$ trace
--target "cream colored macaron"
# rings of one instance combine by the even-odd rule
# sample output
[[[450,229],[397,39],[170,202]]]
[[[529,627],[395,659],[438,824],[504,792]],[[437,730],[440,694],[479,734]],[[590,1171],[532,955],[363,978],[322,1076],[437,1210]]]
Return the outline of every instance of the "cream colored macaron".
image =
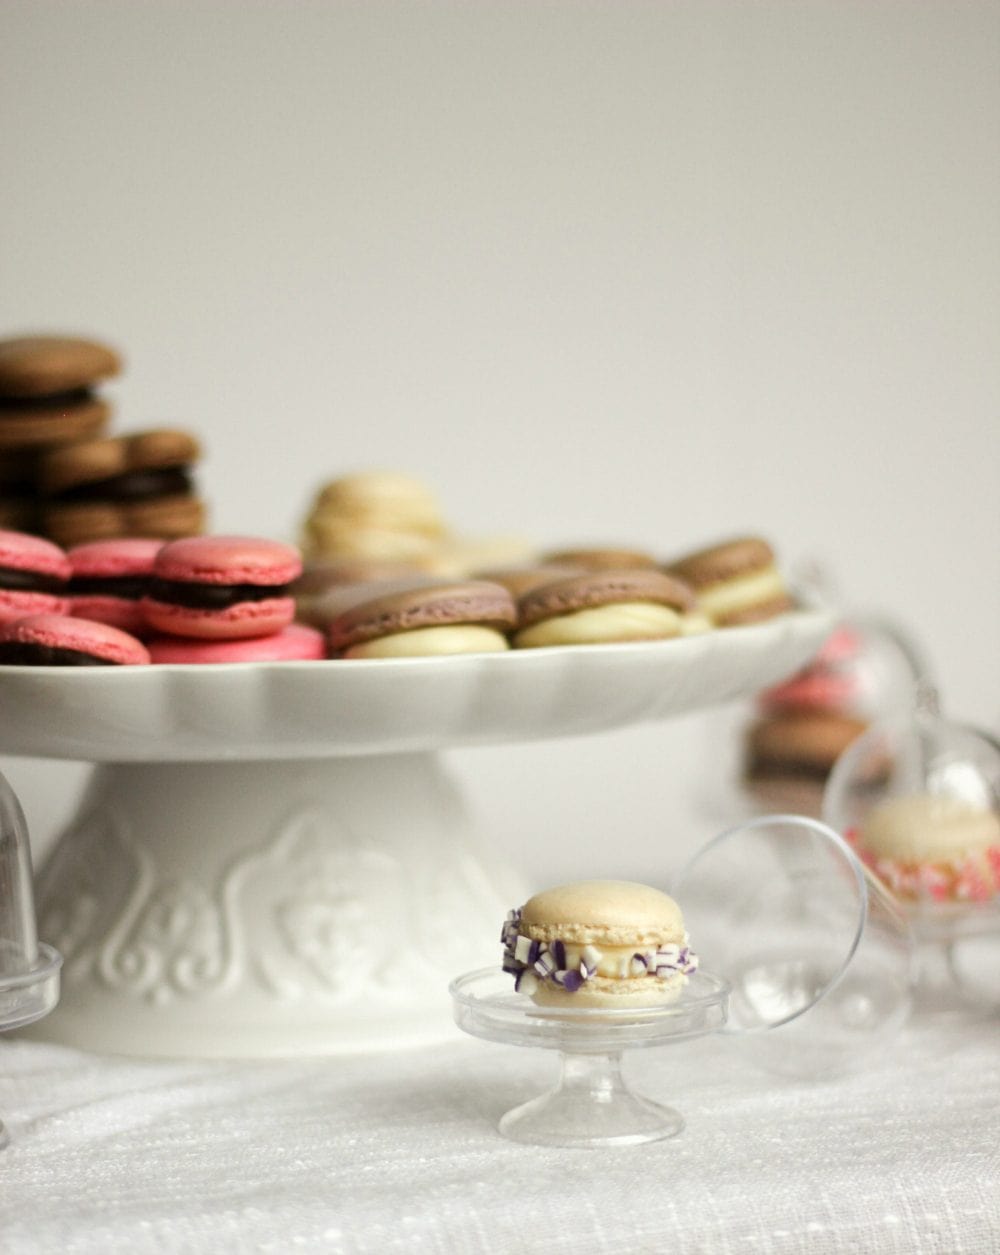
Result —
[[[913,794],[889,798],[872,808],[860,826],[859,841],[873,856],[911,863],[949,861],[982,852],[994,846],[1000,847],[1000,819],[993,810],[973,807],[957,799],[926,794]]]
[[[629,881],[589,880],[558,886],[536,894],[519,909],[509,912],[502,934],[504,949],[503,968],[515,977],[516,988],[542,1006],[621,1008],[662,1005],[676,999],[699,962],[688,946],[681,910],[673,899],[653,887]]]

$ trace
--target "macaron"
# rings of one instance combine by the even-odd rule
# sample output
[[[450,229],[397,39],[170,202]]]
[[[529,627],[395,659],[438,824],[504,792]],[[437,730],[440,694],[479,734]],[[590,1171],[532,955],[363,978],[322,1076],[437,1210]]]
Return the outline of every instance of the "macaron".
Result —
[[[995,810],[951,796],[916,793],[888,797],[872,806],[851,838],[861,856],[898,896],[907,900],[960,901],[986,901],[1000,893],[1000,817]]]
[[[431,553],[447,532],[439,503],[434,493],[420,479],[395,471],[373,470],[345,475],[329,481],[317,491],[303,526],[302,548],[309,557],[343,557],[385,559],[410,559]]]
[[[746,729],[742,769],[744,787],[765,810],[778,810],[818,817],[821,812],[824,787],[836,761],[852,742],[867,729],[866,722],[833,711],[782,710],[756,720]]]
[[[620,880],[589,880],[557,886],[534,895],[521,908],[510,911],[502,929],[503,969],[515,977],[515,988],[541,1006],[620,1008],[655,1006],[675,1001],[698,966],[697,956],[690,950],[680,907],[672,898],[651,886]]]
[[[598,546],[559,549],[546,553],[542,558],[543,563],[572,567],[576,569],[587,570],[656,569],[659,564],[655,557],[644,550],[626,547]]]
[[[601,570],[573,575],[531,589],[518,600],[518,628],[511,642],[516,648],[661,640],[685,634],[685,617],[695,609],[694,596],[685,584],[659,570],[635,569]]]
[[[85,438],[102,430],[111,414],[110,404],[93,394],[93,386],[121,370],[120,356],[110,347],[95,341],[66,336],[36,335],[0,340],[0,449],[41,447]]]
[[[203,502],[196,496],[191,471],[201,452],[198,439],[183,429],[163,428],[119,436],[78,441],[46,451],[39,460],[38,476],[40,488],[46,499],[43,511],[45,534],[67,546],[99,539],[134,536],[170,539],[199,534],[203,529],[206,511]]]
[[[198,664],[319,660],[326,658],[326,638],[322,632],[306,625],[293,623],[279,631],[265,636],[230,640],[209,640],[168,636],[154,637],[146,642],[152,663]]]
[[[70,560],[60,547],[43,538],[13,530],[0,530],[0,625],[24,616],[43,613],[62,614],[68,610],[66,590],[71,572]]]
[[[427,578],[414,563],[402,560],[387,560],[356,558],[309,559],[305,564],[302,573],[292,585],[291,591],[296,603],[296,618],[301,622],[325,629],[341,602],[340,592],[345,588],[373,584],[409,584]]]
[[[425,582],[393,591],[372,589],[332,617],[327,629],[332,655],[349,659],[405,657],[505,651],[509,648],[507,635],[514,626],[517,618],[514,600],[504,587],[484,581]]]
[[[119,374],[122,364],[119,354],[111,347],[93,340],[61,335],[30,335],[0,340],[0,396],[15,398],[46,397],[91,387],[99,381]]]
[[[575,567],[546,563],[487,568],[476,573],[476,578],[500,584],[508,590],[516,601],[534,589],[580,573]]]
[[[694,590],[700,610],[717,626],[734,626],[764,621],[795,607],[776,564],[774,551],[768,542],[758,537],[740,537],[701,549],[668,564],[667,571],[685,582]]]
[[[68,588],[69,612],[76,617],[103,622],[140,637],[148,633],[148,627],[140,609],[140,600],[149,591],[155,558],[164,541],[148,538],[120,538],[90,542],[72,547],[66,552],[72,569]]]
[[[0,628],[0,663],[12,665],[53,666],[133,665],[149,664],[150,658],[145,646],[133,636],[109,625],[66,615],[38,614],[16,620]]]
[[[289,544],[263,538],[222,535],[185,538],[165,543],[156,555],[150,592],[139,603],[146,623],[158,633],[215,640],[228,640],[264,636],[286,627],[294,618],[295,604],[289,588],[301,573],[302,563],[298,550]]]

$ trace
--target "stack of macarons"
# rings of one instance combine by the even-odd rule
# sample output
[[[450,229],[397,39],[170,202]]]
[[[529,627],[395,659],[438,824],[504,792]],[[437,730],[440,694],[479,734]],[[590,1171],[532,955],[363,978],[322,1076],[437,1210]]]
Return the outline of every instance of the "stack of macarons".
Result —
[[[744,734],[742,775],[746,792],[766,810],[782,810],[820,817],[825,784],[839,756],[869,726],[857,670],[862,646],[858,633],[847,623],[839,625],[810,664],[788,680],[760,694],[755,713]]]
[[[164,663],[194,663],[312,659],[325,658],[326,644],[322,633],[306,625],[293,623],[295,604],[290,588],[302,571],[302,559],[296,547],[266,538],[224,535],[183,538],[163,545],[155,556],[150,587],[140,603],[142,616],[153,634],[147,643],[152,661]]]
[[[111,414],[111,403],[97,393],[97,385],[121,372],[121,360],[115,349],[94,340],[62,335],[26,335],[0,340],[0,527],[37,531],[41,525],[37,477],[38,460],[49,451],[98,434],[105,428]]]
[[[178,428],[160,428],[145,431],[79,441],[46,451],[39,459],[37,477],[42,500],[42,524],[46,535],[65,546],[108,538],[139,537],[164,540],[201,534],[207,512],[192,483],[192,469],[202,453],[196,436]]]
[[[319,559],[361,559],[417,562],[431,555],[447,531],[438,499],[420,479],[394,471],[375,470],[345,475],[328,481],[316,493],[303,525],[302,549],[308,561]]]
[[[24,665],[121,665],[149,663],[149,654],[135,635],[112,624],[74,615],[71,589],[73,565],[68,555],[57,545],[41,537],[4,529],[0,534],[0,663]]]
[[[106,433],[112,410],[108,400],[96,392],[98,384],[121,373],[122,361],[116,350],[96,340],[57,335],[29,335],[0,340],[0,527],[41,534],[65,548],[94,540],[124,537],[146,537],[164,540],[201,534],[207,512],[192,483],[191,469],[201,456],[199,441],[185,429],[163,428],[117,435]]]
[[[191,537],[169,542],[138,538],[91,542],[65,551],[51,541],[25,533],[0,530],[0,662],[43,665],[77,665],[86,661],[118,663],[192,663],[321,659],[327,654],[323,633],[293,621],[295,605],[289,587],[301,570],[301,559],[295,547],[263,538],[228,536]]]

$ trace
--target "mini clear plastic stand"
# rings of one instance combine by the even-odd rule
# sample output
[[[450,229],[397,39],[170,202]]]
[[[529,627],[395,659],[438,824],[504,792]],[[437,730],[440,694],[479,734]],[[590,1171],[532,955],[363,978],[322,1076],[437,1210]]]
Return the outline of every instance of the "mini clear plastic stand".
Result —
[[[842,834],[898,901],[916,933],[919,955],[916,1005],[921,1012],[965,1012],[974,1007],[1000,1009],[1000,747],[989,735],[941,717],[937,692],[925,682],[918,686],[915,705],[909,712],[878,721],[842,754],[830,777],[823,799],[824,820]]]
[[[555,1089],[504,1114],[499,1132],[519,1142],[568,1147],[601,1147],[635,1144],[669,1137],[684,1128],[680,1114],[632,1094],[620,1076],[621,1055],[628,1049],[665,1045],[711,1033],[730,1034],[762,1066],[778,1075],[815,1079],[834,1076],[861,1066],[873,1051],[885,1050],[911,1011],[915,944],[909,924],[892,898],[839,835],[820,821],[795,815],[769,815],[752,820],[711,840],[674,880],[669,890],[680,904],[691,940],[703,963],[674,1003],[638,1010],[539,1007],[513,990],[513,979],[498,968],[471,972],[451,982],[454,1018],[462,1030],[491,1041],[558,1050],[562,1071]]]
[[[25,822],[19,802],[6,780],[0,774],[0,1030],[11,1030],[25,1026],[47,1014],[58,1002],[61,958],[56,951],[38,942],[36,935],[30,852]],[[4,1124],[0,1121],[0,1148],[8,1144],[9,1140]]]
[[[674,1136],[684,1128],[680,1112],[633,1093],[621,1074],[622,1056],[626,1050],[671,1044],[716,1031],[725,1023],[728,997],[727,982],[702,970],[694,974],[675,1002],[648,1008],[613,1009],[540,1007],[514,990],[510,975],[490,967],[469,973],[451,983],[455,1021],[464,1031],[490,1041],[556,1050],[560,1058],[559,1080],[551,1090],[508,1111],[499,1121],[499,1132],[514,1140],[531,1144],[580,1148],[634,1145]]]

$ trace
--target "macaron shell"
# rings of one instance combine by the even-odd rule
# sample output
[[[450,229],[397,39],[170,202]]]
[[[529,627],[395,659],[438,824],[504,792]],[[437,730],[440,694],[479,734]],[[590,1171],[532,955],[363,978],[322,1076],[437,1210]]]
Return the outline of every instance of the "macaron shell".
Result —
[[[33,572],[61,579],[68,580],[71,573],[71,566],[68,556],[59,546],[43,538],[17,531],[3,530],[0,534],[0,567]]]
[[[150,627],[165,634],[219,641],[265,636],[279,631],[291,624],[295,613],[295,601],[290,595],[254,601],[243,601],[221,610],[200,609],[164,602],[152,597],[144,597],[140,602],[142,617]]]
[[[155,637],[146,643],[153,663],[198,664],[306,660],[323,660],[326,655],[325,637],[320,631],[301,624],[293,624],[276,633],[233,641],[217,640],[195,640],[172,637]]]
[[[25,398],[55,394],[89,386],[101,379],[117,375],[121,369],[122,363],[118,353],[107,345],[74,336],[31,335],[10,338],[0,342],[0,396]]]
[[[516,608],[513,598],[502,586],[483,581],[423,584],[395,592],[379,591],[375,596],[354,605],[332,619],[328,631],[332,650],[338,652],[360,643],[410,630],[460,624],[478,624],[506,631],[516,623]]]
[[[92,436],[103,430],[112,414],[111,404],[101,399],[84,397],[79,400],[62,402],[48,406],[26,406],[19,408],[11,404],[5,405],[0,412],[0,449],[47,445],[58,442],[76,440]]]
[[[678,904],[666,894],[652,887],[635,882],[589,880],[555,887],[536,894],[525,903],[521,910],[520,929],[523,934],[538,940],[553,940],[558,938],[571,943],[590,943],[602,941],[609,945],[639,945],[683,940],[684,931],[683,918]]]
[[[766,709],[789,708],[808,710],[842,710],[848,708],[858,693],[858,679],[849,672],[838,673],[821,671],[809,671],[765,691],[760,697],[761,705]]]
[[[74,617],[107,624],[141,639],[149,634],[150,629],[143,615],[139,602],[135,599],[118,597],[108,594],[71,595],[67,599],[66,613]]]
[[[36,592],[0,589],[0,626],[12,623],[25,617],[43,614],[57,616],[66,615],[69,610],[69,600],[65,596]]]
[[[157,538],[130,537],[88,542],[73,546],[67,553],[73,576],[114,578],[136,575],[152,574],[155,557],[165,542]]]
[[[297,549],[281,542],[251,537],[231,536],[198,536],[178,540],[165,545],[156,558],[155,574],[158,578],[173,581],[212,584],[249,584],[275,586],[290,584],[302,573],[302,559]]]
[[[96,660],[119,665],[137,665],[149,663],[149,654],[141,642],[130,635],[106,624],[64,615],[40,614],[17,620],[0,630],[0,642],[13,642],[92,655]]]
[[[774,551],[768,542],[759,537],[749,536],[720,542],[696,551],[670,563],[667,568],[670,573],[683,580],[697,590],[715,583],[725,581],[771,565],[775,559]]]
[[[566,615],[576,611],[621,603],[650,602],[661,604],[680,612],[691,611],[695,606],[694,596],[684,583],[660,571],[636,568],[598,571],[575,575],[536,587],[521,597],[518,602],[519,628],[529,627],[551,617]]]

